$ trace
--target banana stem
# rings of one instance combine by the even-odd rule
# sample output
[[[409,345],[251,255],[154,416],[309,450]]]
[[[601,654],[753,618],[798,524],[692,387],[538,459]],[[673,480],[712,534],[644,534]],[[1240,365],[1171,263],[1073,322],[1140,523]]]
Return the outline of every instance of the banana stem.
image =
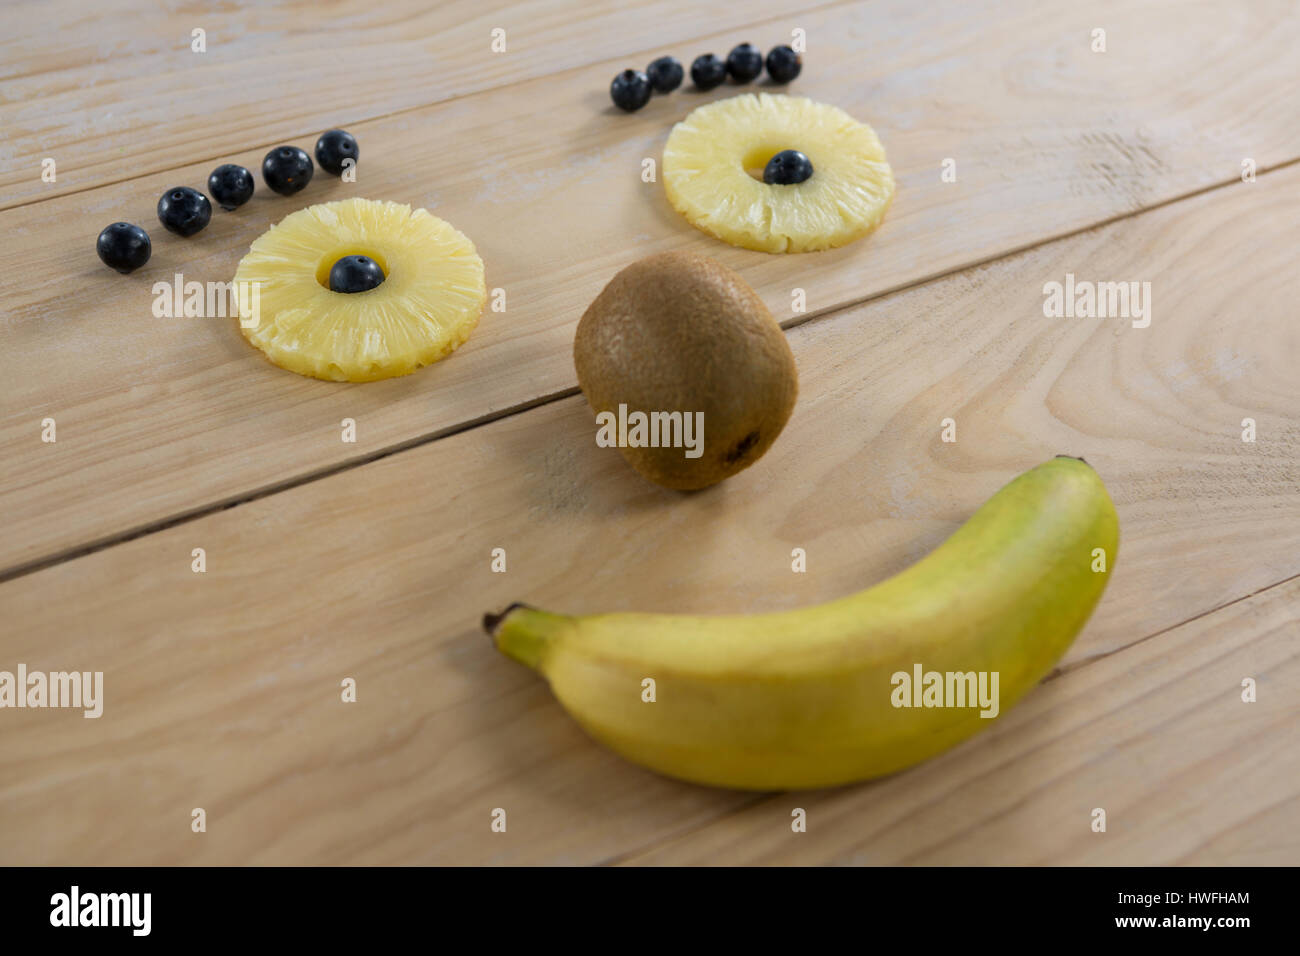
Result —
[[[486,613],[483,619],[484,629],[503,653],[534,670],[539,669],[548,648],[555,639],[559,637],[571,622],[569,617],[539,610],[521,602],[515,602],[498,614]]]
[[[514,602],[501,612],[497,613],[485,613],[483,617],[483,627],[486,633],[495,640],[498,628],[504,620],[512,611],[522,608],[531,608],[531,606],[521,602]]]

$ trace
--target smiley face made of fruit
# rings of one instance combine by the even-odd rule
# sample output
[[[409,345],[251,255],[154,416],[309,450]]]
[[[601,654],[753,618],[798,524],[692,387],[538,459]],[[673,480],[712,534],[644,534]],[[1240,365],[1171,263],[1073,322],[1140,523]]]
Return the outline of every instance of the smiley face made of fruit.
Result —
[[[795,96],[761,93],[743,94],[696,108],[672,129],[664,149],[662,166],[666,195],[675,209],[700,230],[734,245],[772,253],[816,251],[841,246],[867,235],[880,224],[895,192],[894,178],[875,130],[836,107]]]
[[[484,266],[471,241],[448,223],[424,210],[393,202],[351,199],[314,205],[291,214],[256,239],[236,270],[234,285],[240,308],[240,328],[246,339],[279,367],[322,380],[360,382],[405,375],[448,355],[466,340],[479,321],[486,298]]]

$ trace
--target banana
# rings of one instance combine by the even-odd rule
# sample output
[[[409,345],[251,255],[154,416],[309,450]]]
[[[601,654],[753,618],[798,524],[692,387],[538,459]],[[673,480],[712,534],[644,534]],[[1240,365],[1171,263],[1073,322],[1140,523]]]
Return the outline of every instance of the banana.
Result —
[[[938,548],[910,568],[864,591],[816,606],[775,613],[721,616],[621,613],[573,617],[516,604],[483,620],[500,651],[544,675],[561,704],[592,736],[633,762],[677,779],[721,787],[762,791],[827,787],[889,774],[935,755],[983,728],[1043,678],[1081,630],[1105,588],[1118,548],[1118,516],[1100,477],[1081,459],[1059,456],[1011,480]],[[999,698],[989,707],[975,702],[977,685]]]

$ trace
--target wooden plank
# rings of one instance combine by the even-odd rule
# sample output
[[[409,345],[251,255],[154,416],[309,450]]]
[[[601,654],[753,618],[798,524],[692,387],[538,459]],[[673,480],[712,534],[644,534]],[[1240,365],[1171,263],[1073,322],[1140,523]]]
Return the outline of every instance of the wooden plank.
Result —
[[[1294,378],[1300,347],[1289,306],[1300,292],[1289,258],[1300,230],[1300,168],[1170,206],[797,327],[789,334],[801,372],[801,400],[786,431],[760,463],[712,490],[684,496],[643,483],[613,450],[596,448],[591,411],[575,396],[0,584],[1,666],[104,671],[106,705],[98,721],[63,711],[9,710],[0,726],[0,863],[598,862],[645,849],[745,805],[753,796],[680,785],[631,766],[587,740],[533,675],[495,653],[477,627],[479,615],[518,599],[573,612],[638,608],[714,611],[789,607],[846,594],[903,567],[939,542],[1010,476],[1058,452],[1086,455],[1107,481],[1121,514],[1122,546],[1111,588],[1064,665],[1071,668],[1300,572],[1300,443]],[[1127,319],[1045,319],[1042,284],[1070,271],[1082,278],[1153,281],[1152,325],[1136,330]],[[930,768],[889,784],[908,787],[907,806],[932,800]],[[1057,726],[1038,693],[1030,697],[1030,729]],[[970,744],[997,753],[1020,745],[1001,732]],[[192,807],[209,811],[208,835],[188,831]],[[1238,424],[1246,415],[1258,420],[1258,441],[1244,445]],[[358,704],[340,703],[340,680],[358,680]],[[807,549],[808,573],[790,573],[791,548]],[[495,807],[508,810],[507,834],[489,832]],[[491,549],[506,549],[507,573],[490,572]],[[940,442],[942,418],[956,418],[957,442]],[[191,571],[192,549],[206,549],[206,573]],[[1050,774],[1025,749],[1026,773]]]
[[[866,786],[800,794],[775,795],[621,861],[629,865],[715,864],[982,865],[1300,865],[1300,749],[1294,745],[1300,706],[1300,579],[1294,579],[1051,680],[985,734],[915,770]],[[791,812],[797,806],[807,811],[807,832],[792,833]],[[1242,681],[1256,681],[1258,701],[1244,703]],[[1091,830],[1096,807],[1106,811],[1106,832]]]
[[[322,130],[512,84],[546,86],[548,75],[621,56],[640,69],[662,50],[686,58],[691,38],[721,30],[759,29],[771,36],[789,35],[785,22],[819,6],[762,0],[729,7],[712,7],[688,0],[658,0],[653,4],[548,1],[452,0],[438,3],[400,2],[378,9],[364,0],[336,0],[327,5],[309,0],[224,6],[185,2],[143,12],[129,0],[101,0],[95,3],[38,1],[0,5],[0,128],[6,133],[0,172],[0,209],[260,147],[264,151],[282,140],[310,145]],[[56,160],[57,181],[42,181],[42,160]],[[192,50],[192,30],[205,29],[205,52]],[[493,29],[505,30],[505,52],[493,51]]]
[[[708,97],[683,93],[632,116],[609,116],[601,92],[615,61],[360,125],[368,162],[360,184],[312,183],[304,202],[362,194],[429,206],[472,236],[487,262],[488,285],[507,290],[507,312],[488,314],[467,346],[446,362],[405,379],[354,387],[310,381],[272,367],[240,338],[232,320],[155,319],[151,286],[157,279],[227,280],[255,235],[299,204],[261,193],[238,215],[219,214],[205,232],[188,243],[161,235],[147,270],[125,279],[104,269],[89,251],[98,225],[120,218],[148,221],[154,197],[174,182],[201,182],[209,163],[1,213],[0,298],[8,310],[0,353],[0,527],[0,574],[419,440],[572,390],[571,331],[586,305],[615,271],[643,254],[674,247],[697,249],[739,269],[781,318],[794,323],[792,289],[803,289],[813,315],[1236,175],[1243,152],[1264,165],[1300,155],[1300,102],[1293,75],[1277,73],[1300,36],[1296,20],[1212,5],[1201,16],[1172,18],[1163,3],[1104,7],[1113,49],[1104,55],[1089,52],[1087,15],[1032,4],[1000,6],[997,18],[979,4],[957,4],[943,15],[904,3],[830,8],[806,18],[813,49],[799,91],[846,106],[879,126],[900,179],[900,197],[879,235],[842,250],[781,258],[730,248],[691,229],[666,205],[660,186],[640,181],[641,158],[658,156],[671,122]],[[1185,50],[1216,49],[1204,69],[1187,71]],[[958,157],[958,182],[940,182],[942,158]],[[40,442],[45,417],[57,421],[58,444]],[[339,422],[357,421],[357,443],[341,443]],[[473,143],[473,160],[448,147]],[[699,44],[721,48],[731,32]],[[900,333],[914,339],[919,323],[907,323]]]

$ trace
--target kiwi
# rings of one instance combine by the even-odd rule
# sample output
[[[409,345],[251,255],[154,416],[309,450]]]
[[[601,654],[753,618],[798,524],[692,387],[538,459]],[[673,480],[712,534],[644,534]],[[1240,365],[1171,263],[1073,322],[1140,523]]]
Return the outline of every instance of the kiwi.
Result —
[[[621,270],[590,305],[579,322],[574,343],[574,357],[579,383],[599,422],[625,413],[702,413],[703,439],[699,457],[687,457],[684,447],[618,447],[633,468],[652,482],[674,489],[689,490],[710,486],[750,466],[767,451],[790,417],[798,394],[795,362],[783,331],[757,294],[739,275],[714,260],[687,252],[670,252],[649,256]]]

